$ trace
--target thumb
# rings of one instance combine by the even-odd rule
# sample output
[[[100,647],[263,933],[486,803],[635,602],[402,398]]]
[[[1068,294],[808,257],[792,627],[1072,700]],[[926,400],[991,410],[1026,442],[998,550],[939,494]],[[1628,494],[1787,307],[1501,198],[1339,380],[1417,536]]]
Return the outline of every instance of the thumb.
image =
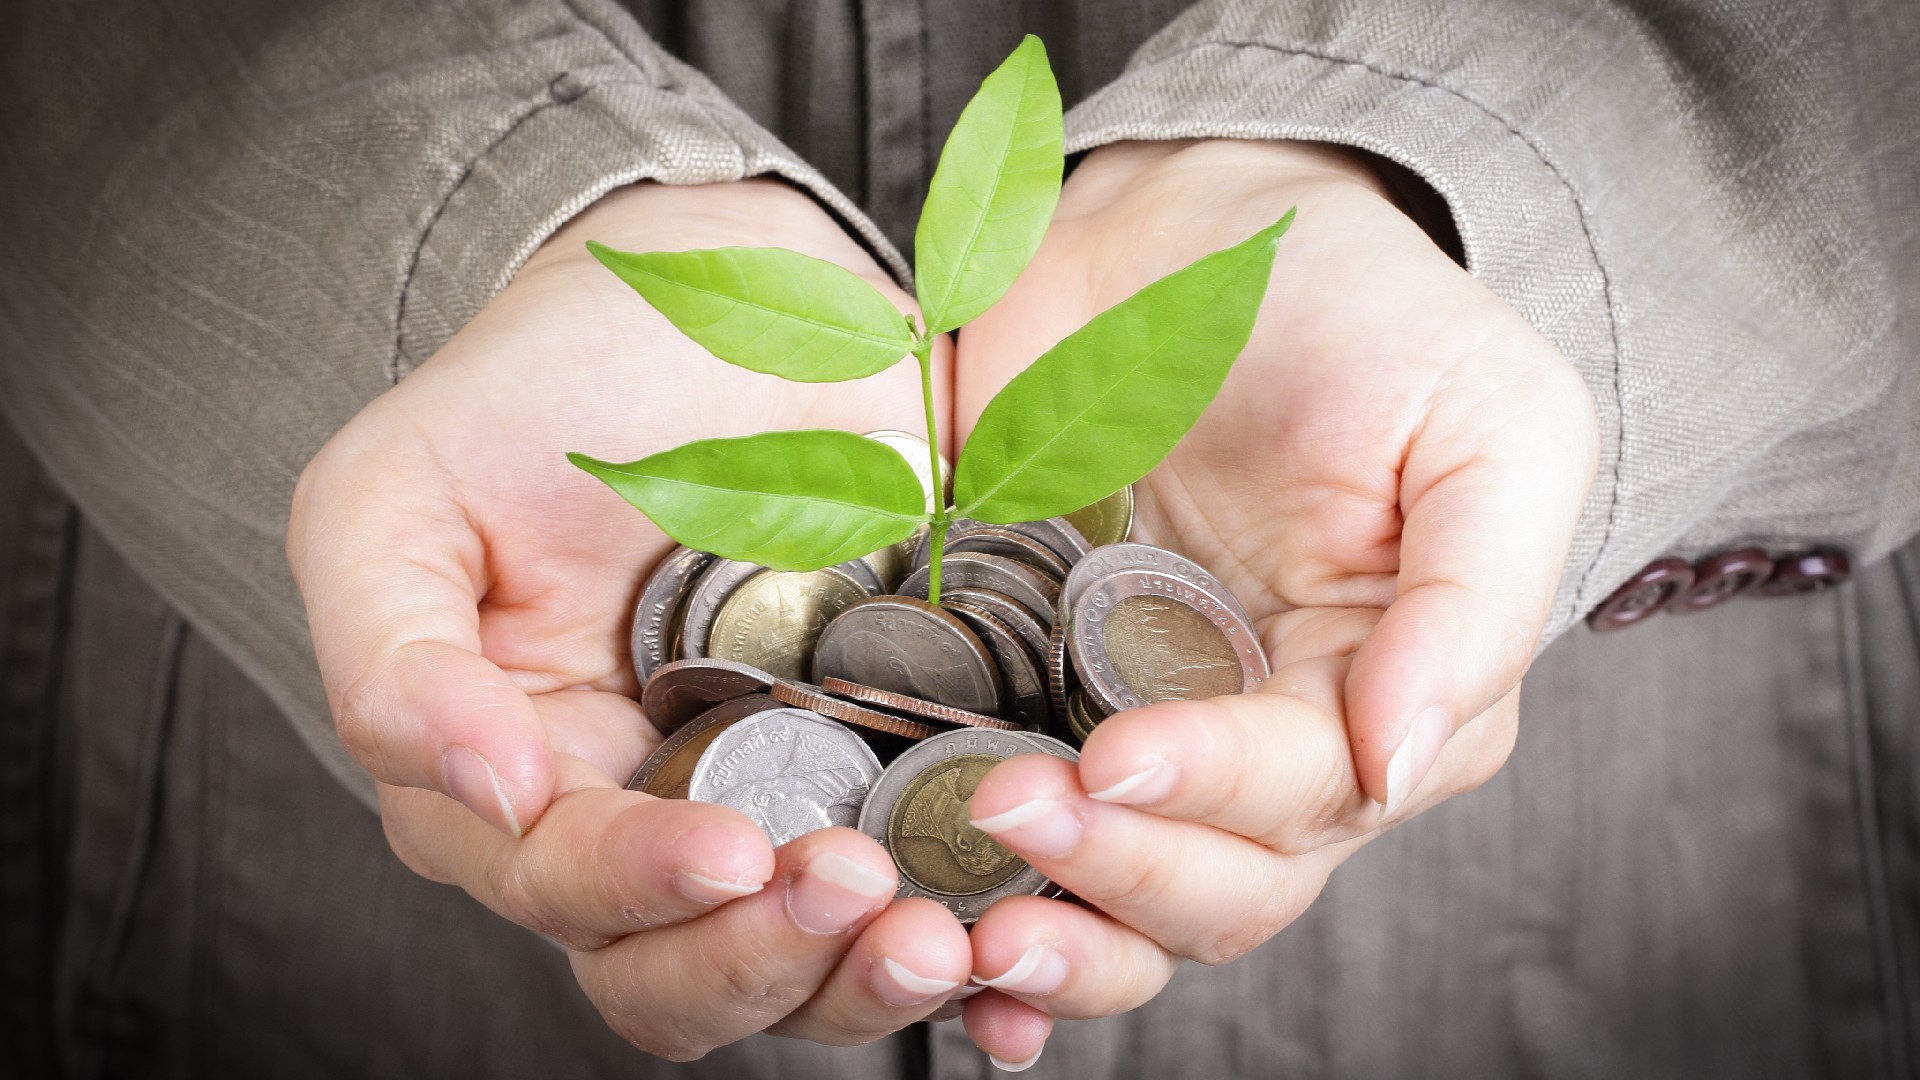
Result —
[[[288,556],[306,602],[315,650],[341,741],[350,754],[380,782],[447,793],[500,831],[517,837],[540,816],[553,795],[553,765],[534,703],[480,649],[479,603],[483,590],[484,543],[457,507],[422,508],[420,492],[436,485],[394,477],[392,470],[365,469],[322,452],[301,480],[289,527]]]
[[[1552,366],[1518,379],[1485,372],[1472,377],[1503,387],[1494,401],[1482,396],[1437,404],[1409,453],[1401,478],[1402,527],[1397,595],[1355,655],[1344,687],[1354,762],[1363,788],[1391,814],[1419,787],[1454,731],[1502,699],[1523,677],[1540,639],[1595,463],[1593,423],[1584,386],[1555,353]]]

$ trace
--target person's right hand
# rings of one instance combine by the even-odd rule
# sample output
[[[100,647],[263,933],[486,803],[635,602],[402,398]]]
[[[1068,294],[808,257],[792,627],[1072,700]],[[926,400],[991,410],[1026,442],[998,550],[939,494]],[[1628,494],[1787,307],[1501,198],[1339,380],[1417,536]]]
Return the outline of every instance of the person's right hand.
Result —
[[[395,852],[424,877],[461,886],[495,911],[567,945],[580,983],[615,1030],[646,1051],[681,1060],[762,1030],[840,1044],[872,1040],[932,1012],[972,970],[967,933],[944,908],[927,901],[892,903],[896,870],[883,848],[851,829],[817,831],[774,851],[757,825],[725,806],[655,798],[622,787],[658,737],[638,708],[625,631],[641,579],[673,543],[601,483],[566,462],[567,450],[628,461],[698,438],[820,426],[858,431],[919,426],[918,374],[911,362],[855,384],[794,384],[722,363],[688,340],[583,250],[589,238],[626,250],[782,245],[843,264],[913,310],[874,262],[807,196],[768,180],[685,188],[639,185],[612,193],[566,225],[445,348],[346,425],[307,467],[296,492],[287,550],[307,605],[316,651],[343,743],[379,782],[383,819]]]

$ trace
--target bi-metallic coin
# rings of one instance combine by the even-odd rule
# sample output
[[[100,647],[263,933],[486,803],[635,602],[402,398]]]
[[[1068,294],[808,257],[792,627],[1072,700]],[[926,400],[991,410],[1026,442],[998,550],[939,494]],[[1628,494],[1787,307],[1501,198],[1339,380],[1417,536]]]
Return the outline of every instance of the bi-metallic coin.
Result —
[[[1255,628],[1219,594],[1186,580],[1155,571],[1131,570],[1108,575],[1088,584],[1074,604],[1066,643],[1074,668],[1092,701],[1105,714],[1167,700],[1193,700],[1254,691],[1271,673]]]
[[[859,828],[887,847],[901,873],[899,897],[928,897],[946,905],[962,923],[974,923],[992,903],[1006,896],[1037,894],[1050,886],[1045,876],[971,824],[970,800],[981,778],[1001,760],[1024,753],[1043,752],[1068,760],[1078,760],[1072,748],[1043,736],[967,728],[944,733],[912,746],[889,766],[861,811]]]
[[[1139,570],[1153,571],[1193,584],[1219,598],[1249,625],[1254,621],[1232,592],[1200,565],[1173,552],[1146,544],[1120,543],[1099,548],[1073,567],[1059,593],[1057,613],[1071,614],[1081,593],[1093,581],[1124,571]]]

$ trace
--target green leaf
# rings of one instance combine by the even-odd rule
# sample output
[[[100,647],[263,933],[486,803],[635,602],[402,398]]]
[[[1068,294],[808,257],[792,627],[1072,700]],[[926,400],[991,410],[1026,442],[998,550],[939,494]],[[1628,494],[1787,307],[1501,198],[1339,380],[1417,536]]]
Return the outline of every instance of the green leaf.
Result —
[[[779,570],[813,570],[855,558],[906,538],[928,518],[922,486],[899,453],[888,446],[841,430],[809,430],[697,441],[628,464],[612,464],[573,452],[567,456],[575,465],[601,479],[679,543],[731,559],[755,562]]]
[[[1003,295],[1038,249],[1059,197],[1064,158],[1060,95],[1041,40],[1029,34],[1001,66],[988,76],[960,116],[943,149],[915,232],[916,290],[931,334],[953,329],[977,317]]]
[[[801,382],[830,382],[861,378],[883,370],[904,357],[914,344],[903,315],[887,298],[850,271],[835,264],[785,249],[736,247],[672,252],[626,253],[589,241],[588,250],[664,315],[677,328],[719,358],[739,366]]]
[[[956,515],[1001,524],[1060,516],[1099,500],[1145,475],[1177,444],[1216,395],[1248,338],[1265,293],[1277,242],[1294,218],[1291,209],[1280,221],[1237,246],[1208,255],[1156,281],[1102,313],[1048,351],[1014,379],[986,406],[960,457],[955,476]]]

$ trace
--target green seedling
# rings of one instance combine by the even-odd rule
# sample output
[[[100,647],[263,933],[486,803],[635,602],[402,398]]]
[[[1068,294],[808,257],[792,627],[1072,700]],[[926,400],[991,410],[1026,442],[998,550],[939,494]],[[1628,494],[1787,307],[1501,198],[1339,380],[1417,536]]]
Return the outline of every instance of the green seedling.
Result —
[[[930,602],[939,602],[941,561],[949,524],[956,516],[1003,524],[1060,516],[1091,504],[1143,477],[1171,451],[1214,398],[1250,335],[1291,212],[1235,247],[1203,256],[1099,314],[1034,361],[988,404],[954,466],[952,503],[942,495],[929,512],[919,480],[895,450],[850,432],[812,429],[697,441],[623,465],[569,453],[572,463],[600,478],[680,544],[790,572],[844,563],[931,527]],[[683,332],[723,361],[795,381],[830,382],[870,377],[912,354],[919,364],[933,476],[940,476],[931,369],[933,341],[982,314],[1004,295],[1039,247],[1059,198],[1064,162],[1060,96],[1041,41],[1029,35],[986,80],[960,116],[942,152],[915,234],[916,292],[924,327],[845,268],[789,250],[763,247],[627,254],[590,242],[590,251]]]

